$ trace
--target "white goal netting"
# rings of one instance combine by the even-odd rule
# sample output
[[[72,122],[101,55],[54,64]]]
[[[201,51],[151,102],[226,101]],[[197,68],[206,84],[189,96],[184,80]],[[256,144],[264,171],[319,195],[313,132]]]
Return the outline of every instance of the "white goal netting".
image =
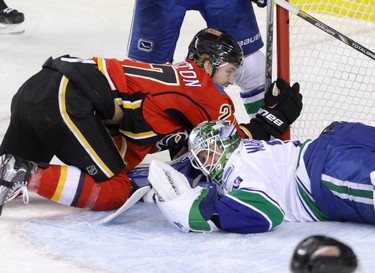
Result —
[[[291,83],[298,81],[301,85],[301,91],[304,96],[304,108],[300,117],[291,128],[291,138],[304,139],[317,136],[331,121],[336,120],[358,121],[375,126],[375,61],[312,25],[296,15],[290,14],[290,77]],[[375,0],[291,0],[291,3],[296,5],[304,11],[374,52],[375,48]]]

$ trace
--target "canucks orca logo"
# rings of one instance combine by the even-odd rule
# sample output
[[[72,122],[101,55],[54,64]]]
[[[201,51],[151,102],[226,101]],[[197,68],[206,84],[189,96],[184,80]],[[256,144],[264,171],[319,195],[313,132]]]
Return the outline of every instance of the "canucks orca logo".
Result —
[[[187,131],[182,131],[184,132],[179,132],[166,135],[165,137],[156,143],[156,147],[158,147],[160,151],[175,147],[181,146],[185,144],[188,138],[188,134]]]
[[[142,51],[151,52],[153,49],[153,42],[148,40],[145,40],[141,38],[138,41],[138,49]]]

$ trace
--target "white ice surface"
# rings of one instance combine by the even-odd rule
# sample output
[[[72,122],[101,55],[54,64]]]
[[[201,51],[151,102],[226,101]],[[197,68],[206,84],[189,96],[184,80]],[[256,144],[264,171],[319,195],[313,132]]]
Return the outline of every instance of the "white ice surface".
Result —
[[[358,255],[361,265],[361,272],[375,272],[375,264],[373,252],[375,241],[375,230],[373,226],[346,223],[284,223],[274,231],[262,234],[242,235],[221,232],[209,234],[183,234],[165,221],[155,204],[138,204],[111,224],[103,226],[97,222],[110,212],[93,212],[62,206],[32,194],[29,205],[24,205],[21,199],[14,200],[6,205],[0,218],[0,273],[36,273],[67,272],[71,273],[102,272],[231,272],[287,272],[292,251],[298,242],[307,236],[314,234],[323,234],[335,237],[349,244]],[[133,1],[127,0],[64,0],[35,1],[8,0],[7,4],[24,12],[26,17],[25,25],[26,31],[21,35],[0,35],[0,140],[8,125],[11,98],[23,82],[40,69],[44,61],[50,56],[56,57],[65,54],[82,57],[102,56],[106,57],[125,58],[133,8]],[[188,12],[183,26],[175,60],[182,60],[185,56],[187,46],[194,34],[206,25],[197,12]],[[246,116],[235,88],[230,88],[229,93],[237,104],[238,119],[246,122]],[[265,24],[264,11],[257,16],[261,27]],[[166,157],[162,153],[159,158]]]

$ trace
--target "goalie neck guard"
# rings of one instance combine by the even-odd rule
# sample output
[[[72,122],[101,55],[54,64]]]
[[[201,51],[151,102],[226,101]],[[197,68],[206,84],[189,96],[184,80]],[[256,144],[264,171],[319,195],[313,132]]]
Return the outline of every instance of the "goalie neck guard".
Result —
[[[329,237],[318,235],[307,237],[297,245],[293,255],[290,267],[292,273],[351,273],[355,271],[357,267],[357,260],[356,256],[351,248],[343,243]]]
[[[205,53],[209,55],[212,60],[212,64],[215,69],[219,67],[223,62],[228,62],[234,64],[238,68],[242,66],[244,57],[243,52],[241,48],[235,40],[229,35],[222,31],[216,29],[210,28],[205,28],[200,31],[195,35],[193,39],[189,45],[187,58],[185,59],[190,60],[197,61],[201,54]]]
[[[234,126],[220,120],[218,121],[207,121],[200,124],[190,133],[188,142],[189,152],[190,150],[189,158],[194,168],[199,169],[214,182],[223,188],[222,179],[225,165],[230,156],[239,145],[241,141],[236,129]]]

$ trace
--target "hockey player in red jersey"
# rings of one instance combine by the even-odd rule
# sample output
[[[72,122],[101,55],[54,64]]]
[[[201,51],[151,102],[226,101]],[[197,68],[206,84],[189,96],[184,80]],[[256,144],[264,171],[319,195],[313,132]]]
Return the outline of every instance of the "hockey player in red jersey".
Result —
[[[0,148],[1,159],[0,206],[12,199],[20,191],[31,190],[46,198],[65,205],[96,210],[107,210],[119,208],[128,198],[132,185],[126,173],[139,164],[147,154],[183,146],[187,141],[189,132],[202,121],[219,119],[224,120],[235,126],[241,136],[260,138],[268,138],[271,133],[285,128],[260,116],[249,124],[244,125],[244,131],[240,131],[234,115],[234,106],[229,96],[224,92],[223,87],[233,84],[235,71],[241,66],[243,59],[242,50],[230,36],[217,30],[204,29],[194,38],[189,50],[189,57],[187,61],[171,65],[156,65],[125,60],[107,59],[97,57],[90,59],[82,59],[65,56],[55,59],[50,58],[45,63],[42,70],[25,82],[13,98],[11,110],[11,121]],[[67,165],[48,165],[54,155]],[[114,131],[114,136],[108,133]]]

